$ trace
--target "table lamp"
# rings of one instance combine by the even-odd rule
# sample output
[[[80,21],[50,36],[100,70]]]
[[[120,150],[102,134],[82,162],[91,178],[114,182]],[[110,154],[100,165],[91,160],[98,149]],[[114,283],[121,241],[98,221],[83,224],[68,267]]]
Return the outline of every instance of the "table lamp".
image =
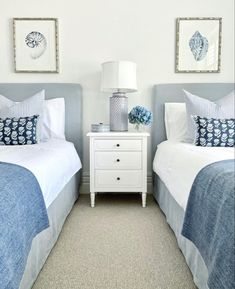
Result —
[[[136,64],[132,62],[128,61],[110,61],[102,64],[102,75],[101,90],[105,92],[112,92],[112,97],[110,97],[110,131],[128,131],[128,98],[126,97],[126,93],[134,92],[137,91],[136,74]]]

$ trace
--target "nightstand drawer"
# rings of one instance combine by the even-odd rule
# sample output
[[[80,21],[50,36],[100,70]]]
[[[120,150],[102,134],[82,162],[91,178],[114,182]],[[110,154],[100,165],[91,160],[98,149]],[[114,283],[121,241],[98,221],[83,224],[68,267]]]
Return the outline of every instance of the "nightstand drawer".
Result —
[[[128,169],[133,169],[138,170],[142,168],[142,153],[140,152],[97,152],[96,150],[95,155],[95,169],[117,169],[115,170],[123,169],[130,170]]]
[[[140,151],[142,148],[142,143],[140,139],[104,139],[106,140],[101,139],[98,139],[94,140],[94,146],[95,150],[116,150],[121,151],[125,150]]]
[[[127,188],[131,188],[135,187],[137,188],[142,186],[142,170],[138,171],[132,170],[128,171],[128,170],[124,171],[124,170],[120,171],[100,170],[96,170],[95,173],[95,179],[96,187],[105,188],[109,187],[111,192],[113,187],[115,189],[124,187]]]

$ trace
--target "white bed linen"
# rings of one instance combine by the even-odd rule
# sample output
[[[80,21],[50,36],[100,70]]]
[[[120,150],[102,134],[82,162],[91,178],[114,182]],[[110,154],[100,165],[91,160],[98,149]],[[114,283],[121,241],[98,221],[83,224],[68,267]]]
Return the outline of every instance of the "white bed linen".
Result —
[[[158,147],[153,163],[153,170],[157,173],[179,205],[185,210],[186,208],[189,195],[191,187],[195,178],[197,174],[201,169],[207,165],[217,161],[229,159],[234,159],[234,148],[225,147],[202,147],[187,143],[164,141]]]
[[[44,198],[47,209],[66,184],[77,171],[81,169],[81,161],[72,143],[59,139],[51,139],[46,142],[42,142],[34,145],[16,146],[0,146],[0,161],[17,164],[30,170],[36,177],[40,185]]]

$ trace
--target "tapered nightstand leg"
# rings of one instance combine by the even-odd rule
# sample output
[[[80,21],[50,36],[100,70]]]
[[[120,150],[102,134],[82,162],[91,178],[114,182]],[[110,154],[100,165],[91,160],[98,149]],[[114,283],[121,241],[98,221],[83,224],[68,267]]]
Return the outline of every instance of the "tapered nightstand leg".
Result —
[[[91,192],[90,195],[91,207],[94,208],[95,206],[95,193],[93,192]]]
[[[142,206],[143,208],[146,207],[146,198],[147,194],[143,192],[142,195]]]

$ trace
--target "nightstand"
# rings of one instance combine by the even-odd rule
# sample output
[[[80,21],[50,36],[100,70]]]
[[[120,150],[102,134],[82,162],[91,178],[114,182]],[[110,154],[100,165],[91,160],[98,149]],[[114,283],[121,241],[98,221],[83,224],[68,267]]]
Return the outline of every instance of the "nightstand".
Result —
[[[88,133],[87,135],[90,139],[90,191],[91,207],[95,207],[95,193],[100,192],[140,192],[142,195],[142,206],[146,207],[147,181],[147,138],[150,133],[134,132],[106,132],[104,133]]]

